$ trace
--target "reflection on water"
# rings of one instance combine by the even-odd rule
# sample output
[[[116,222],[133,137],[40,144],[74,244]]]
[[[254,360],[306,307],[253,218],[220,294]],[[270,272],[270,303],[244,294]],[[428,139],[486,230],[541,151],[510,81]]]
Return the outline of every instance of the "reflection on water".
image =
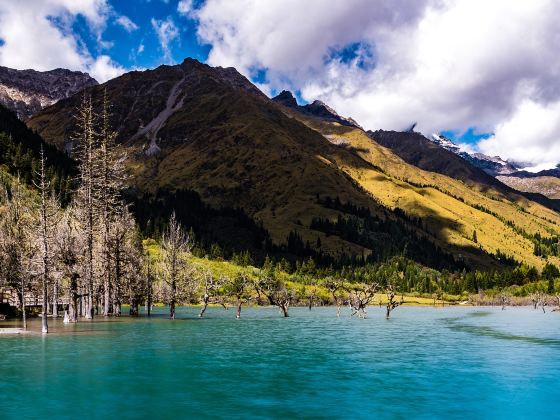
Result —
[[[63,418],[172,418],[450,418],[524,418],[540,416],[557,417],[560,404],[557,394],[560,375],[560,314],[513,308],[506,309],[401,307],[394,311],[390,321],[384,320],[384,308],[371,307],[366,321],[350,317],[348,311],[337,318],[335,308],[292,308],[290,318],[283,319],[274,308],[246,308],[238,321],[234,312],[211,307],[204,319],[197,319],[197,308],[180,308],[175,321],[167,319],[165,308],[158,308],[154,317],[103,319],[66,325],[61,320],[50,320],[51,334],[42,338],[40,334],[0,337],[0,418],[34,418],[48,416]],[[39,320],[31,320],[31,331],[39,331]]]
[[[532,344],[560,347],[560,339],[552,338],[545,338],[521,335],[517,335],[501,331],[491,327],[485,326],[470,325],[460,322],[466,318],[457,317],[455,318],[445,318],[441,320],[446,323],[448,328],[454,331],[463,332],[503,340],[507,340],[520,341]],[[474,312],[467,315],[474,317],[485,317],[492,314],[488,312]]]

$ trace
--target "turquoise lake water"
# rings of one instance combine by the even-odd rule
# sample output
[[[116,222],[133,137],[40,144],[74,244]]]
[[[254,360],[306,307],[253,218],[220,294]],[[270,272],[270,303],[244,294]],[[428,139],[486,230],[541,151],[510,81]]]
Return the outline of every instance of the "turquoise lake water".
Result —
[[[155,418],[560,418],[560,313],[544,313],[525,308],[444,308],[402,307],[393,311],[393,318],[386,321],[381,308],[369,308],[369,320],[351,319],[346,311],[337,319],[334,308],[293,308],[286,320],[273,308],[243,309],[242,320],[236,320],[234,311],[211,307],[204,319],[196,319],[197,308],[179,308],[177,320],[165,319],[164,310],[152,318],[99,320],[64,326],[61,321],[51,323],[52,335],[0,336],[0,418]],[[39,329],[38,320],[33,320],[31,328]]]

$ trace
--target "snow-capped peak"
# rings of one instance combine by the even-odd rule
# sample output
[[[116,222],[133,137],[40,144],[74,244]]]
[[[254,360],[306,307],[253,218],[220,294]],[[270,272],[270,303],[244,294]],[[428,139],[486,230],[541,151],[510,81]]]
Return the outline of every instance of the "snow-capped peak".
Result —
[[[434,134],[430,138],[431,141],[448,150],[462,157],[475,166],[483,170],[493,176],[510,174],[519,170],[519,168],[513,164],[497,156],[491,157],[475,151],[471,148],[464,145],[457,145],[450,139],[440,134]]]

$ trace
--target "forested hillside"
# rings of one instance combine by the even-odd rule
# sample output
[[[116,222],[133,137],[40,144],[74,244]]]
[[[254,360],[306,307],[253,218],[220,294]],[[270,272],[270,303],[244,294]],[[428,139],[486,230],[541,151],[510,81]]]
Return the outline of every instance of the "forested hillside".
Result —
[[[409,255],[434,268],[498,268],[512,260],[542,267],[546,261],[533,253],[539,238],[554,238],[558,233],[557,224],[560,220],[557,213],[520,196],[511,197],[487,185],[469,185],[446,176],[422,170],[405,162],[389,150],[380,146],[355,124],[342,125],[322,108],[319,117],[314,107],[301,112],[272,102],[234,69],[213,68],[189,59],[178,66],[164,66],[144,72],[132,72],[90,90],[95,107],[99,107],[101,92],[106,89],[112,105],[111,123],[117,130],[117,141],[128,154],[126,165],[132,176],[130,193],[134,201],[161,202],[163,206],[135,206],[143,226],[151,230],[165,218],[160,209],[172,210],[165,197],[179,194],[181,207],[204,206],[230,214],[208,223],[189,209],[180,220],[208,244],[216,242],[227,256],[239,252],[241,247],[250,247],[259,262],[267,254],[281,255],[293,261],[310,255],[320,263],[341,265],[362,261],[381,261],[392,255]],[[77,95],[54,105],[31,119],[28,124],[60,149],[72,150],[75,122],[70,116],[81,100]],[[366,208],[370,213],[366,218],[347,212],[351,208]],[[345,205],[335,209],[324,204],[329,200]],[[247,220],[252,220],[251,234],[247,236]],[[417,254],[419,248],[431,256]],[[252,238],[242,242],[236,238]]]

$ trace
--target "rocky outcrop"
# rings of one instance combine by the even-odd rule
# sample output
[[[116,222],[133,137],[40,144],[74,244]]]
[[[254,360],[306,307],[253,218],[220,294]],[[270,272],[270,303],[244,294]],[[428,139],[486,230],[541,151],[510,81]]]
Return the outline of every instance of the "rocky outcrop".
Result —
[[[17,70],[0,66],[0,103],[17,114],[20,119],[25,120],[43,109],[88,87],[98,85],[97,81],[85,73],[61,69],[42,72],[31,70]]]

